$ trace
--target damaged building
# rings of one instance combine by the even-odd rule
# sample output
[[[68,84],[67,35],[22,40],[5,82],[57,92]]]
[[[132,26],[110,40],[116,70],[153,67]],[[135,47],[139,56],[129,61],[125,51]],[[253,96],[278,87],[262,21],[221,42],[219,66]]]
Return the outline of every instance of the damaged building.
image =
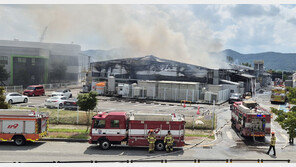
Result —
[[[196,82],[207,83],[213,80],[213,75],[209,76],[208,70],[210,69],[204,67],[192,65],[164,59],[161,59],[151,55],[149,56],[135,58],[119,59],[99,62],[95,62],[91,64],[92,68],[92,76],[101,79],[105,79],[109,76],[113,76],[118,79],[135,80],[154,80],[158,81],[162,80],[175,81],[187,81]]]
[[[91,64],[92,70],[92,76],[94,81],[107,81],[110,76],[116,80],[117,86],[117,92],[121,92],[120,94],[127,97],[138,98],[145,98],[149,99],[173,101],[187,100],[195,102],[202,100],[210,103],[214,101],[221,102],[227,101],[231,93],[238,93],[253,92],[255,81],[255,77],[249,73],[253,73],[254,69],[250,68],[248,72],[240,69],[212,69],[204,67],[158,58],[151,55],[149,56],[135,58],[119,59],[107,61],[97,62]],[[112,88],[113,91],[116,88]]]

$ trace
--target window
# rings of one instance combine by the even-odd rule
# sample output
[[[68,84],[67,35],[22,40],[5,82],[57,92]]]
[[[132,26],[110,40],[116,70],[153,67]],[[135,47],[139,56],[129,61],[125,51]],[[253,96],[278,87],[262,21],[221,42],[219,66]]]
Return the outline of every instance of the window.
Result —
[[[105,128],[105,120],[96,120],[94,124],[94,128]]]
[[[119,128],[119,120],[112,120],[111,123],[111,128]]]
[[[22,58],[20,57],[16,60],[20,63],[26,63],[26,58]]]
[[[0,56],[0,64],[3,65],[8,64],[8,57],[6,56]]]
[[[36,63],[35,58],[33,58],[31,59],[31,63],[34,67],[35,65],[35,61]]]

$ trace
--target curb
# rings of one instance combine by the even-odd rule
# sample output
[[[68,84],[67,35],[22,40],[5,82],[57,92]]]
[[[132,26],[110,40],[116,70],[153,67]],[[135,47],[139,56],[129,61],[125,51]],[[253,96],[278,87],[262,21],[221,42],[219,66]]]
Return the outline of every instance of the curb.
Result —
[[[84,143],[89,141],[85,139],[74,139],[60,138],[43,138],[38,141],[57,141],[72,142],[79,142]]]

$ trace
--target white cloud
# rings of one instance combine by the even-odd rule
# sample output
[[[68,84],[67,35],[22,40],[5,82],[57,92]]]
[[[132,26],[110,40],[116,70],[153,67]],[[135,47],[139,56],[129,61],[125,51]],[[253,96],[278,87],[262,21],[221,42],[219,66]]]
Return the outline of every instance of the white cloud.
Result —
[[[6,5],[0,7],[0,24],[1,28],[0,37],[3,39],[9,39],[18,38],[21,40],[38,41],[43,29],[48,25],[48,30],[45,38],[45,42],[77,43],[82,45],[82,49],[108,49],[122,47],[126,47],[131,49],[140,54],[154,54],[159,57],[163,56],[168,58],[203,64],[209,61],[214,65],[213,60],[208,56],[208,52],[218,51],[228,48],[244,52],[257,52],[270,51],[295,52],[296,36],[295,30],[296,26],[296,9],[295,5],[71,5]]]

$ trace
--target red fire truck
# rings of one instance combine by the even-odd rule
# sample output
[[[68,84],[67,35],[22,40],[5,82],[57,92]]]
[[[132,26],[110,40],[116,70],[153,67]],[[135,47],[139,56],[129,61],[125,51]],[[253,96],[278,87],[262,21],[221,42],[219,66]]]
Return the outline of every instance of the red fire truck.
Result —
[[[232,126],[235,129],[239,132],[241,136],[250,137],[250,136],[259,137],[265,137],[266,135],[270,135],[271,129],[271,114],[266,110],[258,105],[256,102],[252,101],[244,101],[242,102],[236,102],[232,105],[231,110],[232,110],[231,114],[231,118]]]
[[[134,147],[141,146],[148,146],[147,136],[150,129],[154,130],[156,137],[155,149],[159,151],[165,149],[164,140],[165,135],[170,131],[174,139],[174,147],[181,147],[185,145],[184,138],[185,130],[185,126],[184,115],[168,114],[135,114],[123,112],[105,112],[95,115],[92,119],[92,127],[90,133],[91,138],[89,141],[90,144],[99,144],[102,150],[110,149],[111,145],[125,145]]]
[[[12,139],[17,146],[24,145],[26,144],[26,141],[36,141],[40,139],[42,137],[47,135],[48,123],[48,118],[49,118],[47,113],[39,113],[34,111],[28,110],[5,109],[0,109],[0,141],[12,141]]]

